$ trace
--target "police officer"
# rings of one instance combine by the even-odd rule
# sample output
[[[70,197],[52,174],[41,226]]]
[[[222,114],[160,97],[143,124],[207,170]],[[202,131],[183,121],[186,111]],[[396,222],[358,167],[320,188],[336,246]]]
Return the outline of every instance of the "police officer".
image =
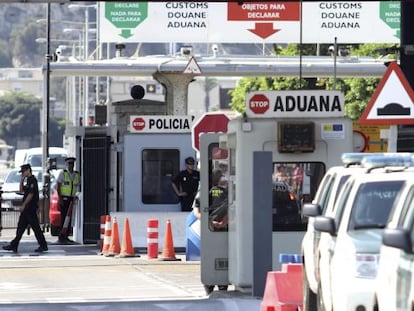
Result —
[[[192,211],[193,203],[199,187],[200,175],[198,171],[194,169],[195,161],[193,157],[189,157],[185,159],[186,169],[179,172],[179,174],[173,179],[172,183],[172,187],[179,199],[181,204],[181,211]]]
[[[38,183],[36,178],[32,173],[30,164],[25,164],[20,167],[21,178],[20,181],[20,191],[24,192],[22,204],[20,208],[20,213],[16,235],[9,245],[3,246],[3,249],[10,251],[17,252],[19,243],[26,228],[30,225],[33,230],[39,246],[34,252],[44,252],[48,250],[48,246],[40,226],[37,213],[39,197]]]
[[[75,203],[77,199],[77,193],[79,188],[80,182],[80,173],[74,170],[74,164],[76,159],[73,157],[67,157],[65,160],[67,168],[61,171],[58,176],[57,181],[57,190],[59,198],[59,206],[61,214],[61,222],[59,238],[59,243],[66,243],[71,242],[68,237],[71,225],[71,221],[69,221],[67,228],[63,230],[66,217],[68,216],[70,220],[72,214],[68,215],[69,210],[70,205]]]

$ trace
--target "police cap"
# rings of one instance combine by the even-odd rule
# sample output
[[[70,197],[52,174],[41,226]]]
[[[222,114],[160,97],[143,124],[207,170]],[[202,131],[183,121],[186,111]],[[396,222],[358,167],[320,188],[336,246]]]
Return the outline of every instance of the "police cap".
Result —
[[[75,162],[76,158],[74,157],[67,157],[66,159],[65,157],[65,162],[73,162],[71,163]]]
[[[31,169],[31,165],[29,164],[24,164],[20,166],[20,170],[19,173],[25,172],[26,170]]]
[[[194,158],[190,156],[191,157],[187,157],[185,160],[185,163],[189,165],[193,165],[195,164],[195,160]]]

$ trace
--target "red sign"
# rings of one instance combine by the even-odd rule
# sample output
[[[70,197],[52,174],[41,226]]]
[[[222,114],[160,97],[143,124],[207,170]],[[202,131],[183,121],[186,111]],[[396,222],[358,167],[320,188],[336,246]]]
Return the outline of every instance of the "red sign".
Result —
[[[230,119],[227,115],[220,113],[206,113],[201,117],[193,127],[192,130],[193,148],[198,151],[200,151],[199,146],[199,138],[200,134],[205,133],[217,133],[221,132],[226,133],[227,131],[227,126]]]
[[[145,120],[143,118],[139,117],[135,118],[132,122],[132,125],[135,130],[139,131],[145,128]]]
[[[300,18],[300,2],[252,2],[248,1],[240,3],[236,2],[228,2],[228,20],[241,21],[288,21],[298,21]]]
[[[228,2],[228,15],[227,17],[229,21],[254,21],[255,25],[253,29],[248,29],[249,31],[263,39],[265,39],[281,30],[281,29],[274,28],[273,21],[300,21],[300,4],[298,0],[297,2],[247,2],[243,3],[233,2]]]
[[[270,105],[270,103],[268,99],[265,95],[261,94],[255,94],[250,100],[249,102],[249,106],[250,110],[256,114],[264,114],[269,109]]]

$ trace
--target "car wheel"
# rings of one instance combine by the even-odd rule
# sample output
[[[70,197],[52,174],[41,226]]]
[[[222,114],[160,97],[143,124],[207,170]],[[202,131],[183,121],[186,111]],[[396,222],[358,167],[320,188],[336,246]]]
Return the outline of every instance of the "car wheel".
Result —
[[[318,309],[316,309],[317,303],[317,298],[316,294],[314,294],[310,288],[309,289],[304,266],[303,268],[303,274],[302,272],[303,280],[303,310],[306,311],[313,311]]]
[[[59,235],[59,231],[60,227],[52,225],[50,227],[50,231],[52,236],[57,236]]]

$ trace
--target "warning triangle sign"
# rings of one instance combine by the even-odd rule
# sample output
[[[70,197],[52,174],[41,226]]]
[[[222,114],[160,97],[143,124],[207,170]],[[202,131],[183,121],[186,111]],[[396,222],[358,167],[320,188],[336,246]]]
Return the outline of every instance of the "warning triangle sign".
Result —
[[[360,125],[391,125],[414,124],[414,92],[397,62],[391,62],[371,98],[360,119]]]
[[[184,70],[183,73],[188,74],[201,74],[201,70],[195,58],[193,57],[191,57]]]

